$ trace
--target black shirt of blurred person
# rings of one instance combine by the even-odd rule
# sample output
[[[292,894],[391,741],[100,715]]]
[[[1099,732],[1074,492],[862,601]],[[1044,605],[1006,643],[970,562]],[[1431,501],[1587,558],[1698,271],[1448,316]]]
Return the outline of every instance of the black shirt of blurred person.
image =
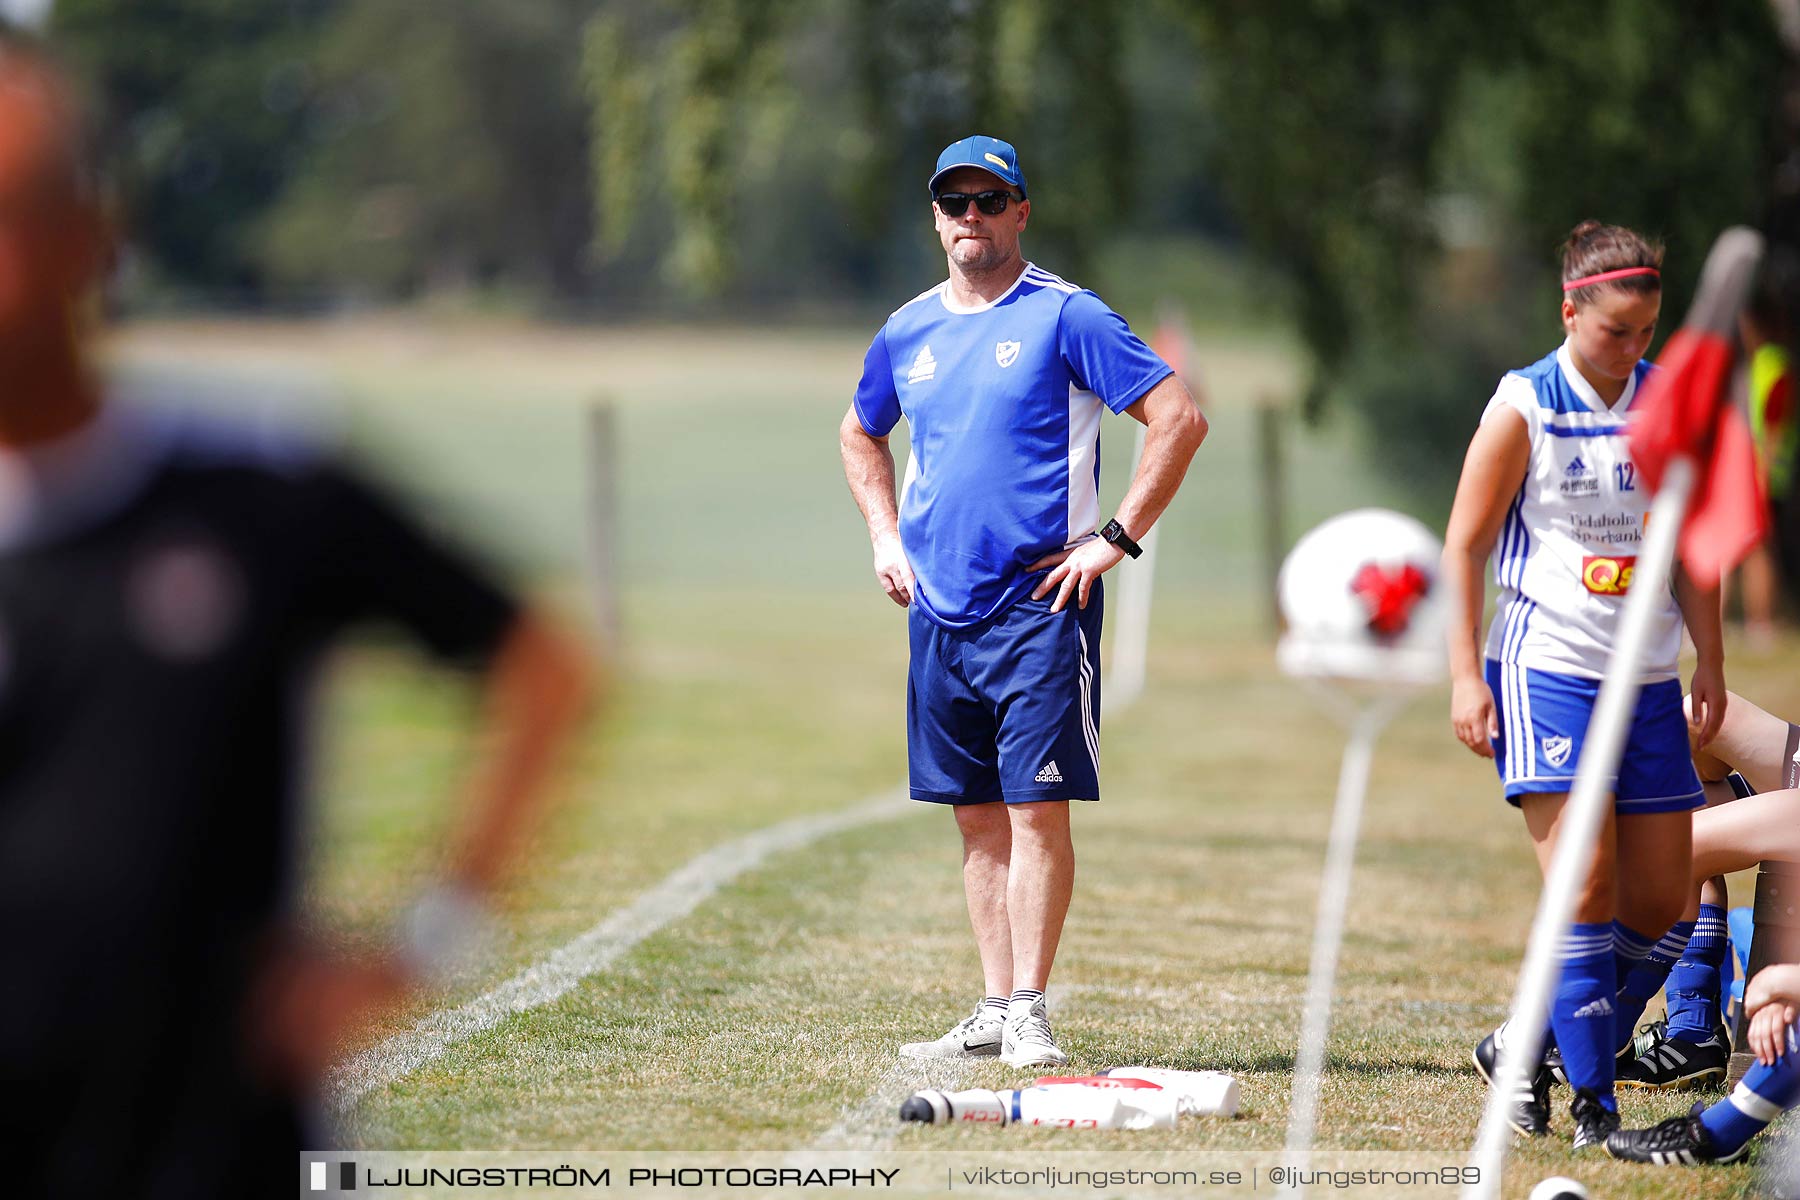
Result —
[[[246,999],[270,937],[293,914],[311,676],[323,650],[353,623],[388,620],[413,633],[437,658],[479,665],[497,650],[517,613],[514,601],[350,472],[296,444],[200,418],[114,408],[70,436],[24,454],[0,453],[0,1105],[0,1140],[23,1154],[7,1154],[9,1195],[201,1197],[291,1193],[303,1143],[319,1144],[303,1097],[261,1075],[246,1052]]]

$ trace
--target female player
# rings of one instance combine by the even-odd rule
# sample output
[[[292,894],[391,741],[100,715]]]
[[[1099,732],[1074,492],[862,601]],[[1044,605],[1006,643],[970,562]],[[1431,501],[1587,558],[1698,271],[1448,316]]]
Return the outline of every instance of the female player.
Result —
[[[1643,361],[1661,309],[1661,249],[1629,229],[1586,221],[1571,232],[1562,252],[1564,345],[1501,380],[1467,452],[1446,537],[1443,574],[1453,600],[1449,647],[1454,732],[1474,753],[1495,759],[1508,802],[1520,808],[1542,869],[1547,869],[1582,751],[1583,739],[1632,580],[1650,495],[1637,478],[1624,434],[1633,401],[1652,366]],[[1601,1144],[1619,1124],[1613,1094],[1616,984],[1681,915],[1689,885],[1690,811],[1704,802],[1692,763],[1677,666],[1684,617],[1699,655],[1691,689],[1698,744],[1710,741],[1722,717],[1725,697],[1717,591],[1701,592],[1678,575],[1671,598],[1659,598],[1638,702],[1594,859],[1561,955],[1561,978],[1552,1006],[1552,1032],[1574,1095],[1575,1148]],[[1532,1137],[1547,1133],[1549,1072],[1541,1067],[1509,1113],[1514,1128]],[[1482,656],[1475,639],[1483,601],[1482,572],[1491,555],[1501,596]],[[1476,1064],[1490,1079],[1504,1026],[1476,1048]]]

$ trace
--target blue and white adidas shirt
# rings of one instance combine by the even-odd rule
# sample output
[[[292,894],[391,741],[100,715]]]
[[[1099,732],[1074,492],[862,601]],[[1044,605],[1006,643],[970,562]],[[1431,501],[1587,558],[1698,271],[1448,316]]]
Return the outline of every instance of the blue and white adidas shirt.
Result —
[[[1119,413],[1173,372],[1095,295],[1028,263],[1017,282],[997,300],[972,308],[956,307],[944,282],[894,311],[868,350],[853,404],[863,427],[871,436],[886,436],[904,415],[910,427],[911,453],[900,503],[899,532],[916,579],[915,602],[939,626],[962,629],[989,619],[1029,592],[1036,580],[1025,569],[1039,558],[1092,537],[1098,525],[1099,427],[1103,407]]]
[[[1507,513],[1492,559],[1501,598],[1485,644],[1488,659],[1591,679],[1602,677],[1635,570],[1652,493],[1632,465],[1626,433],[1634,399],[1653,365],[1640,361],[1619,400],[1609,409],[1575,367],[1567,344],[1532,365],[1504,376],[1482,418],[1505,406],[1525,418],[1531,449],[1526,476]],[[1676,678],[1683,624],[1672,591],[1657,604],[1641,672],[1644,683]]]

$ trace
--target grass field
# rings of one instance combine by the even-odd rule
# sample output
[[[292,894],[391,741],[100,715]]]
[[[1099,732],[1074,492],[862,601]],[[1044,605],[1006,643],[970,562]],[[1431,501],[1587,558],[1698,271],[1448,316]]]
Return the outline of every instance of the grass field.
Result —
[[[798,815],[832,813],[897,787],[903,777],[904,625],[868,575],[867,542],[839,474],[834,434],[860,361],[864,334],[720,329],[588,331],[345,324],[319,327],[142,327],[119,338],[115,357],[128,374],[178,388],[202,374],[219,392],[332,394],[329,422],[579,617],[584,406],[602,394],[617,404],[623,440],[625,654],[615,703],[570,764],[563,811],[539,841],[511,896],[503,941],[481,971],[391,1022],[396,1031],[438,1004],[469,999],[564,944],[704,850]],[[1245,1088],[1242,1118],[1081,1139],[1080,1148],[1277,1150],[1282,1141],[1312,919],[1342,736],[1275,668],[1260,597],[1251,401],[1297,385],[1288,345],[1200,338],[1213,433],[1165,524],[1149,692],[1105,731],[1106,801],[1077,810],[1077,891],[1052,990],[1056,1028],[1081,1067],[1142,1063],[1234,1071]],[[874,1138],[901,1149],[1075,1146],[1049,1131],[897,1128],[893,1044],[938,1032],[967,1009],[979,977],[962,907],[956,841],[946,813],[921,807],[894,820],[847,830],[765,862],[551,1005],[507,1020],[358,1102],[344,1122],[351,1144],[377,1148],[789,1149]],[[1467,1051],[1504,1014],[1537,885],[1518,817],[1500,801],[1491,768],[1454,745],[1436,693],[1420,699],[1386,735],[1375,767],[1353,894],[1318,1135],[1327,1148],[1461,1152],[1471,1141],[1484,1094]],[[434,839],[461,771],[466,695],[378,640],[352,654],[334,679],[312,893],[322,921],[369,943],[429,873]],[[1351,430],[1292,429],[1292,535],[1339,508],[1401,499],[1358,464]],[[1521,1149],[1507,1194],[1563,1170],[1607,1196],[1748,1195],[1747,1168],[1672,1174],[1571,1157],[1564,1139]],[[1792,642],[1759,661],[1727,660],[1731,684],[1775,711],[1800,711]],[[1131,429],[1108,423],[1106,493],[1123,490]],[[1625,1096],[1628,1124],[1661,1119],[1685,1101]],[[1016,1074],[987,1064],[962,1073],[960,1086],[1016,1086]]]

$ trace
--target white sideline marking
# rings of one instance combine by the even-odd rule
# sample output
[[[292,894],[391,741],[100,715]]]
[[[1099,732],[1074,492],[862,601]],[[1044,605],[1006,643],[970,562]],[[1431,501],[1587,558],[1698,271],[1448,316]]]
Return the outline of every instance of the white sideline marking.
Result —
[[[775,854],[801,847],[831,834],[916,811],[902,792],[888,793],[841,812],[793,819],[740,837],[696,856],[635,900],[545,958],[472,1001],[425,1016],[410,1030],[386,1039],[332,1067],[326,1086],[327,1105],[336,1114],[346,1111],[371,1090],[401,1078],[443,1054],[451,1046],[492,1028],[506,1018],[553,1002],[669,924],[689,914],[725,884]]]
[[[812,1143],[808,1150],[882,1150],[892,1145],[901,1127],[898,1115],[900,1104],[913,1093],[927,1088],[949,1091],[958,1090],[968,1074],[968,1064],[959,1060],[923,1060],[898,1058],[883,1074],[871,1092],[858,1102],[844,1107],[840,1119]]]

